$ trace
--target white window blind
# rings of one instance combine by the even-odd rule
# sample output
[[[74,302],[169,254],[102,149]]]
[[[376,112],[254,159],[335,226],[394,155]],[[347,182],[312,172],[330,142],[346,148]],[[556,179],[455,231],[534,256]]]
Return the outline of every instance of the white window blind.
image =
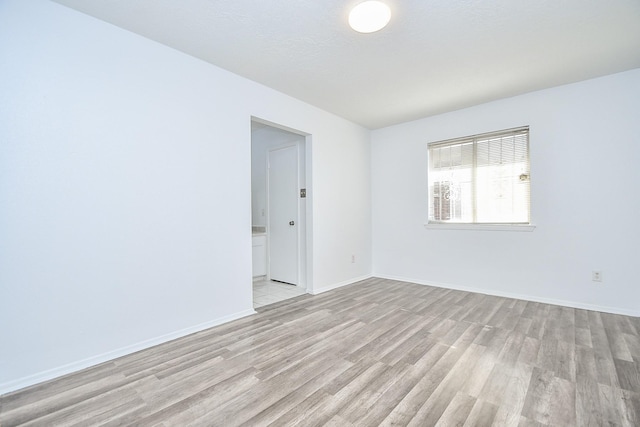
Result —
[[[428,144],[429,223],[530,224],[530,176],[529,153],[529,127],[523,127],[496,132],[437,142]]]

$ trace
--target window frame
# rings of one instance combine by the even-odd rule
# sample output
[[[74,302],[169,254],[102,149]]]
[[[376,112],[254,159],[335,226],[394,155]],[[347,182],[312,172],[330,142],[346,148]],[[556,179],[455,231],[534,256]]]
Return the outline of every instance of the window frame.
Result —
[[[532,221],[531,202],[531,171],[530,134],[530,127],[527,125],[518,127],[455,138],[444,140],[433,141],[427,143],[427,220],[424,226],[428,229],[433,229],[448,230],[452,229],[463,230],[473,230],[486,231],[490,230],[499,231],[532,231],[536,228]],[[438,220],[431,220],[431,214],[434,203],[433,190],[430,185],[429,174],[432,173],[431,167],[432,163],[432,149],[439,146],[443,147],[447,146],[462,145],[465,143],[471,143],[474,145],[473,152],[472,165],[473,189],[478,185],[477,176],[477,163],[478,157],[476,147],[478,140],[483,140],[500,137],[504,137],[513,134],[524,133],[526,133],[526,142],[527,170],[529,183],[528,200],[528,222],[453,222]],[[474,200],[472,202],[474,209],[477,202],[474,190],[473,196]],[[474,218],[476,214],[474,211]]]

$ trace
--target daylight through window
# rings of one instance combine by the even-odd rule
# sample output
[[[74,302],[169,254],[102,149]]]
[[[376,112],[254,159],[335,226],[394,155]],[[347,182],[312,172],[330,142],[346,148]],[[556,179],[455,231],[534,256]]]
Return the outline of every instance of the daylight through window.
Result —
[[[429,223],[498,224],[530,224],[530,176],[529,153],[529,127],[508,130],[438,142],[428,144]]]

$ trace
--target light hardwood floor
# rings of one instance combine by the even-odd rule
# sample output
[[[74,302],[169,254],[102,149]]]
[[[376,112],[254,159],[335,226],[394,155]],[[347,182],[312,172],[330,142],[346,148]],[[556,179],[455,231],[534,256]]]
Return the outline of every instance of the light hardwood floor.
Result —
[[[429,426],[640,426],[640,319],[622,316],[379,279],[372,279],[316,296],[305,295],[262,308],[257,314],[5,396],[0,397],[0,425],[42,425],[231,426],[240,425],[365,426],[388,425]]]

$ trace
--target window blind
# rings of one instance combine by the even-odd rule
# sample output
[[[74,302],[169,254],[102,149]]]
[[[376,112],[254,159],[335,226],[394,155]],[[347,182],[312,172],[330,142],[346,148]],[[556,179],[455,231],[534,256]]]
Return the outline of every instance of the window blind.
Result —
[[[530,224],[530,175],[529,152],[529,127],[523,127],[427,144],[428,146],[429,222],[497,224]]]

